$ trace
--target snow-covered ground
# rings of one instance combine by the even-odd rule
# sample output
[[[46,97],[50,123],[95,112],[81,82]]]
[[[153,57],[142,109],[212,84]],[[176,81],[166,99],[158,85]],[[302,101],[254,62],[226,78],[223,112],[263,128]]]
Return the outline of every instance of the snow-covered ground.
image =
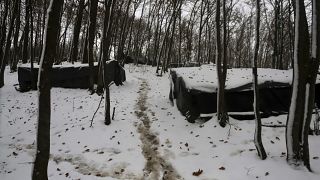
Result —
[[[102,104],[94,120],[93,128],[89,128],[90,122],[101,98],[95,94],[90,96],[87,90],[52,88],[51,157],[48,170],[49,178],[53,180],[72,179],[167,179],[205,180],[222,179],[228,180],[267,179],[305,179],[316,180],[320,179],[320,137],[310,135],[311,163],[314,172],[311,173],[302,168],[296,169],[287,165],[284,133],[286,128],[271,128],[263,127],[263,142],[269,157],[263,161],[258,158],[253,142],[254,126],[254,121],[239,121],[231,119],[231,125],[223,129],[218,126],[215,117],[206,122],[199,120],[194,124],[188,123],[175,107],[171,105],[168,98],[170,82],[168,76],[159,77],[155,76],[155,69],[148,67],[135,67],[129,64],[126,68],[127,80],[122,87],[111,86],[111,104],[115,109],[115,118],[110,126],[105,126],[103,122],[104,116],[104,105]],[[0,180],[9,180],[31,179],[32,163],[34,159],[35,149],[37,114],[37,91],[22,93],[15,91],[13,85],[17,83],[17,73],[10,74],[8,69],[5,74],[6,84],[0,91]],[[285,124],[286,115],[262,120],[266,124]],[[194,173],[199,171],[203,173]]]

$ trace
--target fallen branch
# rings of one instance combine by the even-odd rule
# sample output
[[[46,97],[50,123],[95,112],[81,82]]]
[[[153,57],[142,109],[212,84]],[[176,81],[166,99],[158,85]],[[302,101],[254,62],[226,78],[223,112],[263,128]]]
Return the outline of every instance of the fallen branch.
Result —
[[[103,95],[102,95],[97,109],[96,110],[92,118],[91,122],[90,127],[93,127],[93,122],[94,118],[100,107],[103,97]]]
[[[286,125],[274,125],[266,124],[262,124],[263,127],[268,127],[277,128],[286,127]]]
[[[115,106],[113,109],[112,120],[114,120],[115,112]]]

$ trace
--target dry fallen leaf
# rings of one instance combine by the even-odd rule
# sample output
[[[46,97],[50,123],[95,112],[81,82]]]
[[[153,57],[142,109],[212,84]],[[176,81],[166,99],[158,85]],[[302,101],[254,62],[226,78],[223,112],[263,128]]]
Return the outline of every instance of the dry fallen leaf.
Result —
[[[203,170],[199,169],[198,171],[194,172],[193,171],[193,176],[200,176],[203,172]]]

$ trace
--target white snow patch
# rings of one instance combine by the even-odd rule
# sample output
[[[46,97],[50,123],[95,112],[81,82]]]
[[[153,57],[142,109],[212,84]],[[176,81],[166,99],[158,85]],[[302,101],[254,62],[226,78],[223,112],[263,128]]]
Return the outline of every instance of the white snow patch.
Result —
[[[220,179],[224,180],[235,179],[239,180],[270,179],[276,179],[287,178],[293,180],[303,179],[318,180],[320,175],[320,142],[318,136],[310,136],[310,156],[313,173],[303,170],[294,170],[286,163],[285,128],[262,128],[262,139],[268,155],[267,160],[262,161],[258,158],[253,141],[254,121],[237,121],[230,118],[231,127],[220,128],[216,118],[206,122],[198,119],[195,124],[188,123],[175,106],[171,106],[168,96],[170,88],[170,82],[167,74],[160,78],[154,75],[155,69],[147,66],[138,67],[127,65],[127,80],[124,86],[119,87],[111,86],[111,106],[116,108],[115,117],[110,126],[104,126],[104,106],[100,108],[94,120],[94,128],[89,128],[91,118],[98,105],[100,97],[95,95],[90,96],[86,90],[74,89],[52,88],[51,156],[48,170],[49,178],[54,180],[75,179],[143,179],[143,169],[146,162],[141,151],[141,143],[136,126],[140,123],[134,112],[140,84],[139,78],[144,78],[149,84],[147,107],[152,111],[147,111],[151,123],[151,130],[159,139],[159,153],[169,161],[181,176],[186,180],[203,179]],[[37,93],[33,91],[22,93],[15,91],[13,85],[17,83],[17,74],[6,71],[6,76],[5,86],[0,89],[0,180],[31,179],[32,164],[35,150],[37,111]],[[262,119],[263,124],[285,124],[287,115]],[[199,169],[204,171],[198,178],[191,174]],[[91,167],[90,175],[80,169],[87,166]],[[111,175],[102,178],[96,175]],[[58,158],[67,160],[59,161],[53,161]],[[226,170],[220,170],[223,166]]]

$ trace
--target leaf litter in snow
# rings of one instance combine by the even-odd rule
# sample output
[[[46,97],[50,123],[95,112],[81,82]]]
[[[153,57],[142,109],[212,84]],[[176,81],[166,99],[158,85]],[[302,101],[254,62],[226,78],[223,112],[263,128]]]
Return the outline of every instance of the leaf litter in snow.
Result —
[[[191,180],[196,179],[254,179],[258,178],[273,179],[289,178],[293,180],[298,179],[319,179],[320,169],[319,151],[320,145],[319,137],[310,136],[311,164],[315,173],[310,173],[303,170],[295,170],[286,164],[286,153],[284,132],[286,128],[273,128],[263,127],[262,136],[265,147],[269,157],[264,161],[259,160],[253,143],[254,121],[237,121],[230,118],[231,127],[220,128],[214,117],[208,121],[197,120],[195,124],[189,124],[175,106],[171,106],[168,96],[170,86],[167,74],[162,77],[154,76],[155,69],[150,67],[136,67],[128,64],[127,71],[127,81],[123,87],[111,86],[111,106],[116,108],[115,118],[109,127],[104,125],[104,106],[101,106],[94,120],[93,128],[89,127],[91,118],[98,105],[100,97],[95,95],[89,96],[87,90],[54,88],[52,90],[51,157],[48,171],[49,179],[143,179],[145,166],[148,161],[142,153],[143,143],[138,129],[141,125],[142,119],[149,118],[150,143],[159,144],[150,146],[152,151],[157,151],[156,158],[158,162],[159,178],[167,177],[170,172],[163,167],[169,164],[183,179]],[[33,91],[25,93],[15,92],[13,85],[17,83],[17,73],[7,73],[5,87],[0,89],[1,116],[0,123],[0,180],[23,179],[31,178],[31,171],[35,148],[37,112],[37,93]],[[286,124],[286,115],[271,117],[261,121],[265,124],[282,125]],[[148,92],[144,98],[145,103],[143,109],[136,109],[140,94],[138,92],[143,93]],[[201,175],[195,177],[192,172],[202,171]],[[148,86],[141,87],[143,78]],[[190,73],[193,80],[198,79]],[[248,81],[245,77],[242,81]]]

